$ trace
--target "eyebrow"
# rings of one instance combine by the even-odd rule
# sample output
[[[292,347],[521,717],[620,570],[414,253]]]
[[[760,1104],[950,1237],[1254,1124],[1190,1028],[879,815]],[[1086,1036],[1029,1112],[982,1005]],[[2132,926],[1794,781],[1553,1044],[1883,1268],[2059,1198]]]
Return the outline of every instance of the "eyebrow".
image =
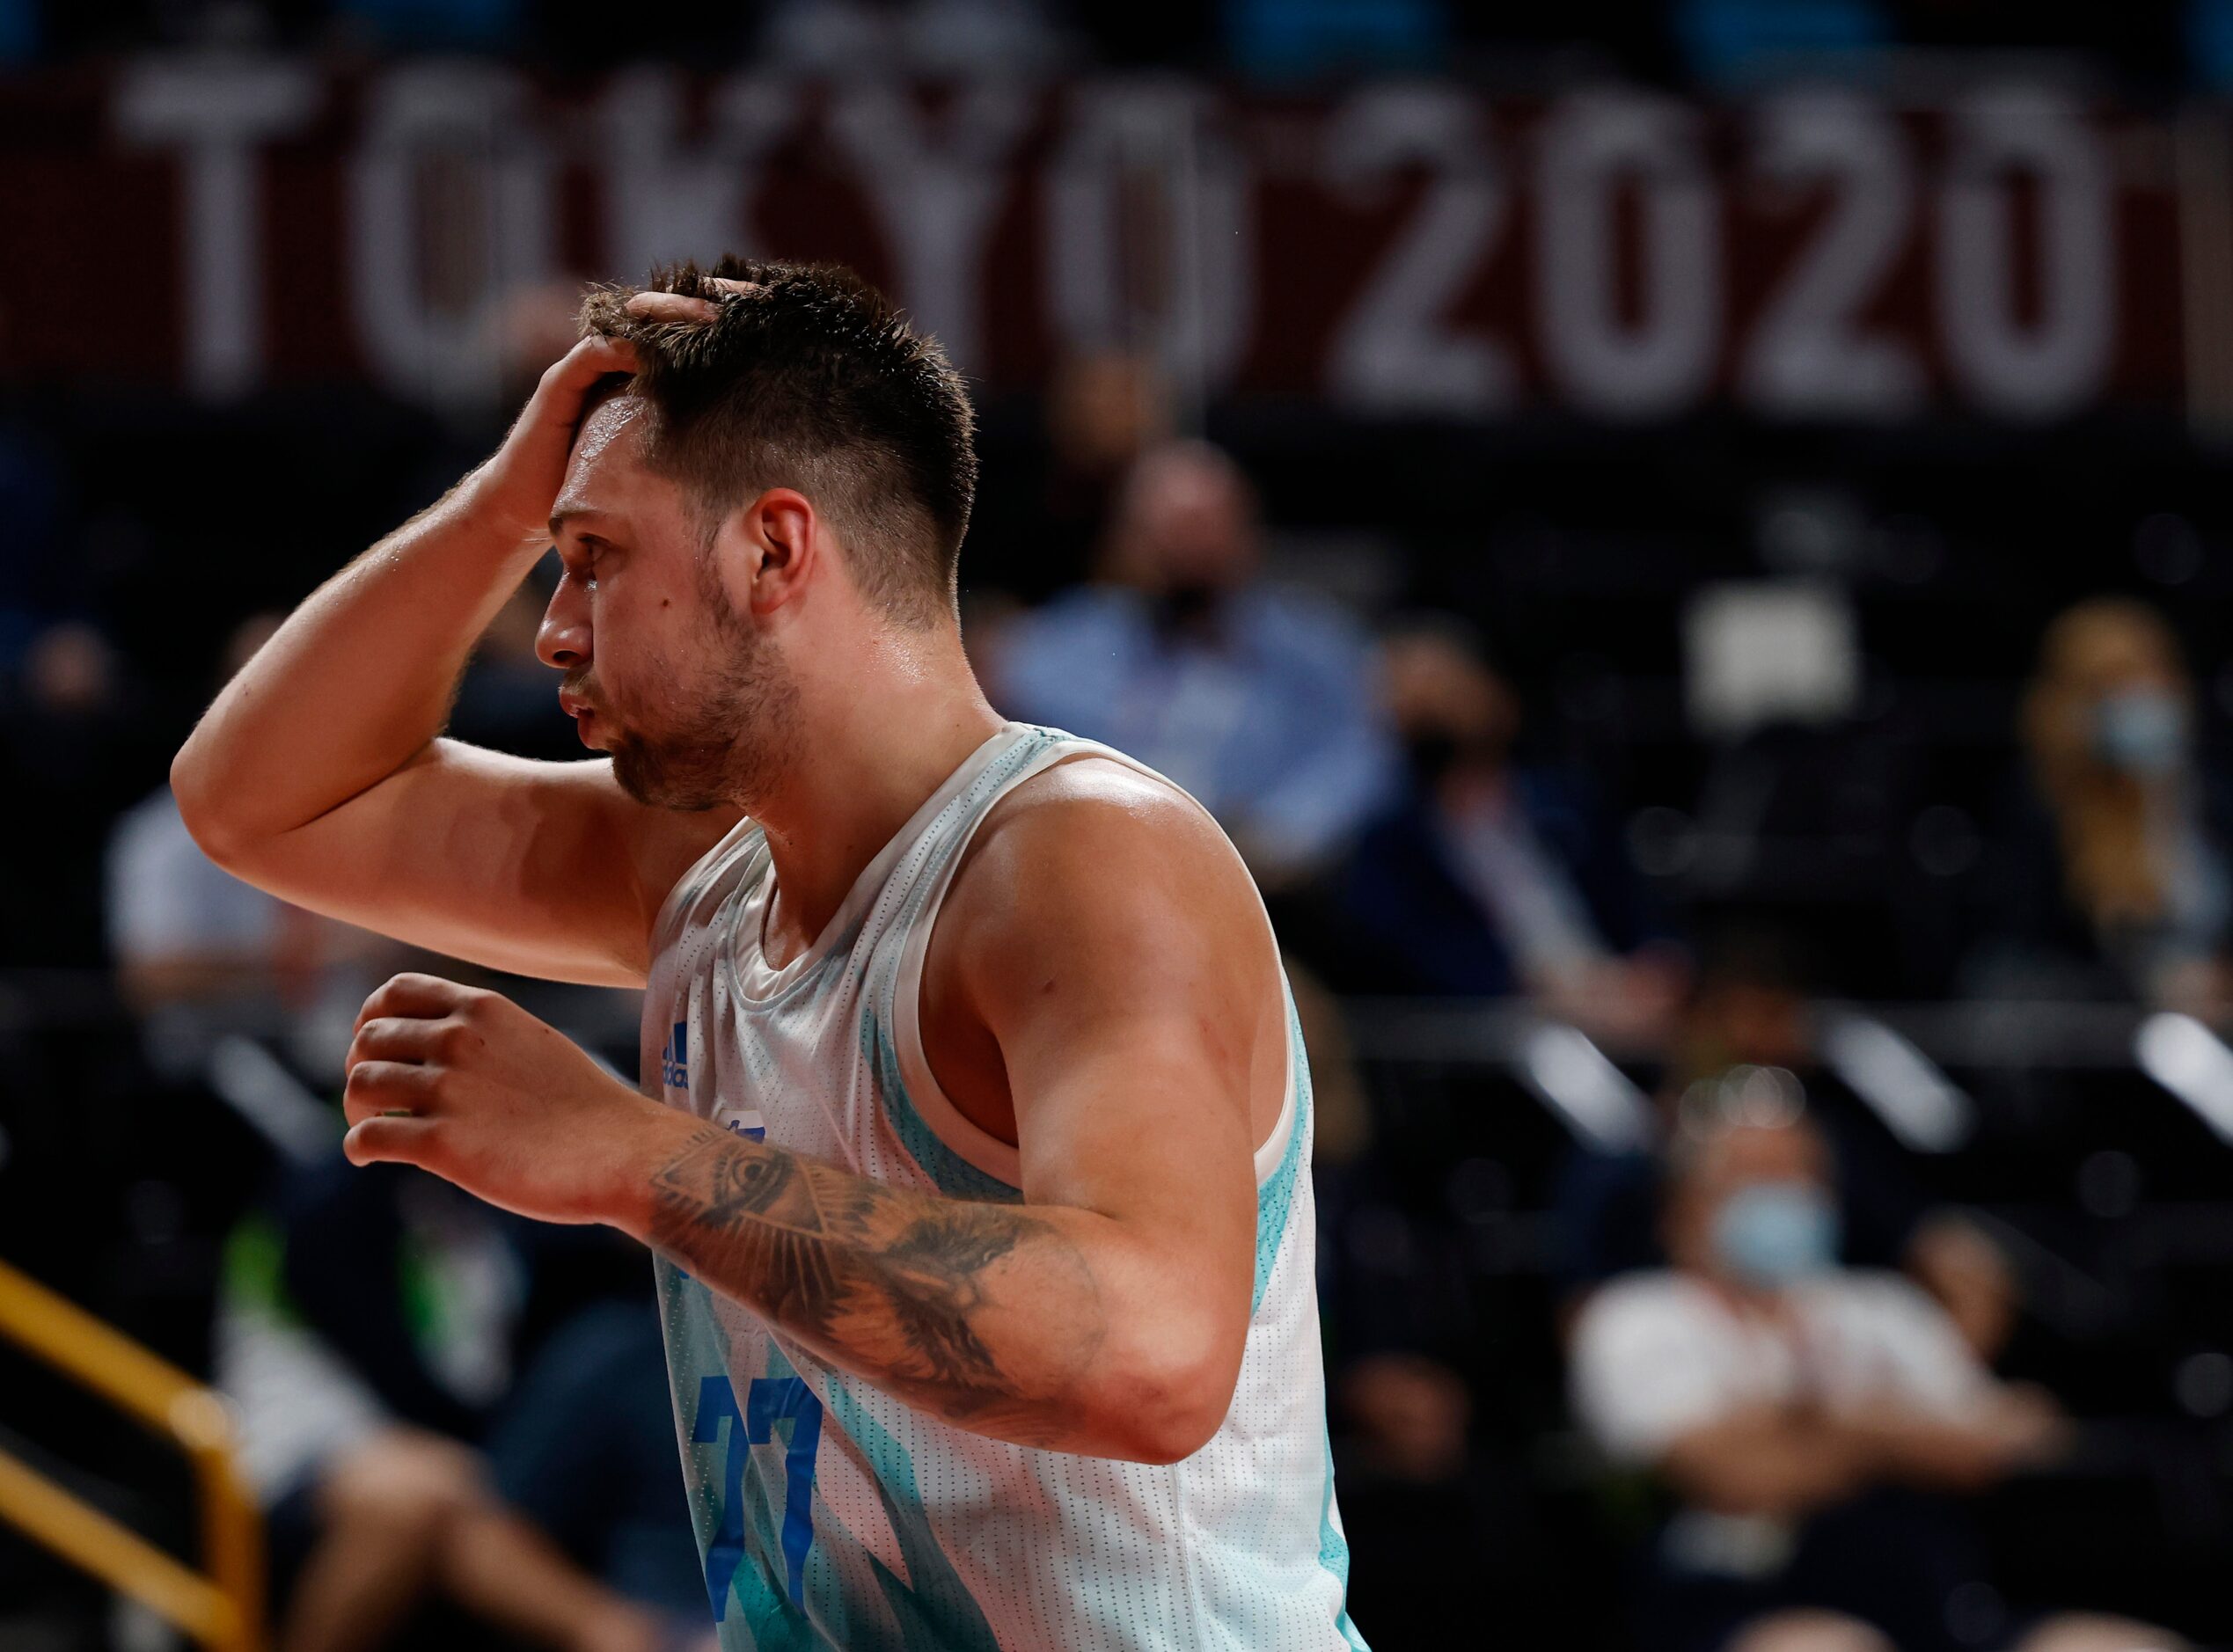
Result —
[[[562,537],[566,527],[570,523],[609,518],[611,513],[590,507],[575,507],[555,510],[549,519],[549,531],[554,540]]]

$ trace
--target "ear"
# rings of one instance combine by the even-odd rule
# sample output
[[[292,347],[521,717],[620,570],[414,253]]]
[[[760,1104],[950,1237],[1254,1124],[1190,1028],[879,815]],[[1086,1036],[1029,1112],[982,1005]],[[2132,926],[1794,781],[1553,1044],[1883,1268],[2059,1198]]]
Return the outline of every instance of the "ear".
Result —
[[[798,598],[810,581],[822,577],[824,550],[820,519],[809,500],[792,488],[773,488],[761,493],[734,514],[722,530],[722,537],[735,537],[734,554],[723,558],[732,600],[758,615],[765,615]]]

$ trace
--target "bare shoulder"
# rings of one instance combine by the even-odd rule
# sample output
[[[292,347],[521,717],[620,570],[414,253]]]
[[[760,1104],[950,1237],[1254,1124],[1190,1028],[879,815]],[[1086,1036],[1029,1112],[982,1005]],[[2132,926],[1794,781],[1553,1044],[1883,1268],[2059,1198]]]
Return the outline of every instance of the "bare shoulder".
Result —
[[[1171,786],[1110,759],[1087,756],[1058,764],[1017,786],[995,807],[974,837],[947,900],[940,925],[982,962],[1008,956],[1043,960],[1090,948],[1116,957],[1148,950],[1175,963],[1270,964],[1277,956],[1252,878],[1222,831],[1198,804]]]
[[[1110,758],[1087,755],[1057,764],[1019,786],[994,807],[971,844],[972,856],[1001,881],[1047,885],[1077,893],[1073,885],[1129,884],[1146,895],[1218,898],[1255,913],[1259,904],[1252,880],[1230,841],[1201,806],[1173,786]]]
[[[1183,1101],[1192,1128],[1224,1117],[1241,1165],[1250,1144],[1267,1139],[1283,1108],[1290,1055],[1278,953],[1253,881],[1231,843],[1197,803],[1171,786],[1109,759],[1080,757],[1021,783],[985,818],[956,874],[931,937],[922,989],[927,1055],[944,1078],[963,1077],[993,1129],[1013,1128],[1041,1192],[1067,1185],[1044,1158],[1077,1145],[1076,1126],[1049,1130],[1051,1099],[1122,1091],[1137,1115],[1142,1088]],[[933,1028],[944,1031],[939,1049],[928,1048]]]

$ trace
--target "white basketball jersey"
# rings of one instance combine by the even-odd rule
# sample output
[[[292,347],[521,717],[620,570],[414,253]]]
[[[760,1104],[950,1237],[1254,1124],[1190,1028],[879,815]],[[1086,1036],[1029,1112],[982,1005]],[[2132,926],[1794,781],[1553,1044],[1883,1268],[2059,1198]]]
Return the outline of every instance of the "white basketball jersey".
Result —
[[[844,1372],[663,1259],[657,1273],[682,1462],[723,1652],[842,1648],[846,1652],[1199,1652],[1200,1648],[1363,1649],[1345,1608],[1348,1550],[1334,1498],[1314,1286],[1309,1078],[1290,999],[1290,1076],[1279,1123],[1257,1152],[1258,1224],[1253,1312],[1231,1412],[1208,1444],[1179,1464],[1156,1466],[1021,1447],[973,1435]],[[822,937],[789,965],[770,969],[760,942],[774,878],[763,835],[747,822],[713,849],[674,888],[658,917],[641,1039],[646,1092],[727,1128],[893,1186],[972,1201],[1020,1202],[1016,1150],[973,1126],[942,1094],[926,1067],[917,1020],[922,966],[939,905],[973,832],[1007,791],[1061,760],[1090,752],[1148,772],[1119,753],[1053,730],[1011,723],[980,746],[866,868]]]

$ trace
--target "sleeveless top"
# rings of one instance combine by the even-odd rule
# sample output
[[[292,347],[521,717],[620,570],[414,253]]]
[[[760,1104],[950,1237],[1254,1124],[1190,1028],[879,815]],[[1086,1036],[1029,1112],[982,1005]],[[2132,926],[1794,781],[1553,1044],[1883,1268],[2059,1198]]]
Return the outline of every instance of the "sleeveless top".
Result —
[[[1257,1238],[1252,1317],[1232,1408],[1211,1441],[1179,1464],[1146,1465],[1018,1446],[972,1434],[843,1371],[661,1257],[657,1275],[680,1456],[723,1652],[831,1648],[904,1652],[1195,1652],[1200,1648],[1363,1649],[1345,1608],[1348,1549],[1333,1494],[1314,1283],[1310,1084],[1290,994],[1288,1085],[1278,1124],[1256,1152]],[[1090,752],[1160,778],[1114,750],[1054,730],[1011,722],[977,748],[862,873],[825,932],[791,964],[771,969],[760,947],[773,871],[763,835],[748,820],[707,852],[669,895],[655,927],[642,1032],[643,1088],[672,1107],[882,1183],[970,1201],[1021,1202],[1016,1150],[972,1125],[941,1093],[924,1058],[918,1018],[923,960],[941,899],[975,830],[1007,792],[1058,762]]]

